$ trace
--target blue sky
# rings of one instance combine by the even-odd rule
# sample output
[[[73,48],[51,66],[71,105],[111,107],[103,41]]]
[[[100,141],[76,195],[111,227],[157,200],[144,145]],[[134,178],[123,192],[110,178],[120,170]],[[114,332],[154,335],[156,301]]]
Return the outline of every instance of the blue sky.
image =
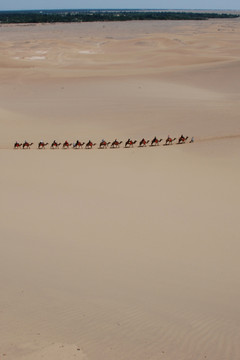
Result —
[[[0,10],[13,10],[36,9],[57,9],[70,8],[74,9],[87,8],[139,8],[172,9],[233,9],[240,10],[240,0],[0,0]]]

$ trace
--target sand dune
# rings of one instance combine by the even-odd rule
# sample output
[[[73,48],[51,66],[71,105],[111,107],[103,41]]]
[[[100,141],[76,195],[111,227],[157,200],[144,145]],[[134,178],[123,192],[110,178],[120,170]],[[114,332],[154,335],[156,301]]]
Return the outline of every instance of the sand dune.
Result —
[[[162,359],[175,360],[210,359],[215,360],[238,359],[240,355],[239,270],[239,204],[240,198],[239,133],[239,19],[204,22],[143,22],[18,26],[1,26],[0,87],[0,121],[1,201],[0,205],[1,237],[1,254],[0,271],[1,293],[0,358],[25,360],[48,359],[130,360]],[[194,144],[110,150],[36,151],[38,141],[91,140],[98,143],[102,138],[119,140],[177,136],[183,133],[196,139]],[[12,151],[14,141],[34,141],[33,150]]]

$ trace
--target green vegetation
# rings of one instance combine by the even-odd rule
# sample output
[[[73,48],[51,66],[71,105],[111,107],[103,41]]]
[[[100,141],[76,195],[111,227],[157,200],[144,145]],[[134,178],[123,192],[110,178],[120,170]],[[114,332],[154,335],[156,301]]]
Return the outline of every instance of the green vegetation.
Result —
[[[15,23],[13,24],[32,23],[55,23],[62,22],[66,23],[73,22],[85,22],[108,21],[119,21],[142,20],[203,20],[225,18],[235,18],[240,16],[237,14],[218,13],[176,12],[151,11],[131,10],[60,10],[49,10],[51,11],[44,10],[42,11],[4,11],[0,12],[0,23],[3,24]]]

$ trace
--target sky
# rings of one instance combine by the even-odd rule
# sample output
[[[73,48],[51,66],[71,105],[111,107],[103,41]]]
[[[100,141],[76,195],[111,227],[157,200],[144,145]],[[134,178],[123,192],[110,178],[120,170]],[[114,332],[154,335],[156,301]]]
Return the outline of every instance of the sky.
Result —
[[[120,8],[143,9],[213,9],[218,9],[220,10],[225,9],[240,10],[240,0],[0,0],[0,10],[11,10],[44,9],[100,9],[109,8],[113,9],[115,8],[122,9]]]

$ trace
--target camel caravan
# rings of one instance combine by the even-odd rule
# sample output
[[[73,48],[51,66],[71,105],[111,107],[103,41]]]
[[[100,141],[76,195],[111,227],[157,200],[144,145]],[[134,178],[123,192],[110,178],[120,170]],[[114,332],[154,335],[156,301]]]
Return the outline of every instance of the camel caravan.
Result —
[[[63,149],[83,149],[83,148],[87,149],[91,149],[97,145],[90,140],[87,142],[81,142],[78,140],[73,143],[66,141],[62,143],[58,143],[55,139],[50,145],[50,149],[60,149],[60,147]],[[144,138],[139,141],[130,139],[130,138],[124,143],[124,148],[132,148],[138,143],[138,147],[142,147],[151,146],[149,147],[159,146],[163,139],[161,138],[154,137],[151,141]],[[98,149],[103,149],[112,148],[110,149],[120,148],[121,144],[123,144],[123,141],[119,141],[116,139],[112,141],[107,142],[104,138],[99,144]],[[176,143],[177,138],[168,136],[165,141],[164,146],[173,145],[174,143],[178,145],[186,143],[189,138],[190,137],[181,135]],[[27,141],[22,142],[24,143],[15,142],[14,149],[30,149],[34,144]],[[50,144],[41,140],[38,144],[37,148],[40,150],[44,150]],[[192,137],[189,143],[194,143],[194,138]]]

